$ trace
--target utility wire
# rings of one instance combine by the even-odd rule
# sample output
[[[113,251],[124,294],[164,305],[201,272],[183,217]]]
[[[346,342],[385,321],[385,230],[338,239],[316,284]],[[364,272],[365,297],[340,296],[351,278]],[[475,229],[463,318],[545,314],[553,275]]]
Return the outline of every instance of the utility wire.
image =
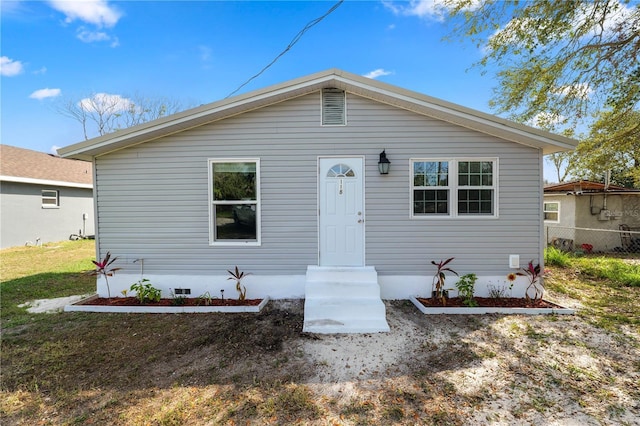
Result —
[[[313,20],[306,24],[304,28],[297,33],[286,48],[279,54],[267,65],[261,70],[242,84],[235,90],[225,97],[225,99],[230,97],[236,93],[253,80],[258,77],[268,69],[293,47],[302,37],[308,30],[320,22],[329,15],[337,9],[345,0],[340,0],[330,8],[326,13],[319,17]]]

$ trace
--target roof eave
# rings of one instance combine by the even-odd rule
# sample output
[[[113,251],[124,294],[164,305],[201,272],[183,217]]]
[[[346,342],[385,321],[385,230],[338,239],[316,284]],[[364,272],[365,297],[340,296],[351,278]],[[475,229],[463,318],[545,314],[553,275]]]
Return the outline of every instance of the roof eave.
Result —
[[[149,141],[259,108],[311,93],[326,87],[336,87],[352,93],[427,116],[478,131],[507,140],[542,150],[543,154],[571,150],[576,147],[578,141],[512,122],[484,113],[381,82],[335,69],[325,71],[198,107],[136,126],[58,149],[59,156],[91,161],[95,157],[130,146]]]

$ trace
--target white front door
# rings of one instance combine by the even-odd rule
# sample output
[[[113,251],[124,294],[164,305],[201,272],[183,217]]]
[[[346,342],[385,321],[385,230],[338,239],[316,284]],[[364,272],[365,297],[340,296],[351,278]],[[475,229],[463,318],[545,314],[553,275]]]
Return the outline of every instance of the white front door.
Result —
[[[364,266],[364,216],[363,189],[364,185],[363,172],[363,158],[320,158],[319,171],[319,261],[321,266]]]

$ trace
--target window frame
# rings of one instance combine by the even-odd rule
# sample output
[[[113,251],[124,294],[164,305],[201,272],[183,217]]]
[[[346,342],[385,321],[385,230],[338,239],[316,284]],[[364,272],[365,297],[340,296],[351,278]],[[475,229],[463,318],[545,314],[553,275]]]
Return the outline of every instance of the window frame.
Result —
[[[415,158],[410,158],[409,165],[410,218],[419,220],[448,219],[499,219],[499,159],[495,157],[417,157]],[[426,188],[414,185],[414,164],[422,162],[444,162],[448,163],[448,186],[441,186],[427,187],[434,189],[445,189],[449,191],[448,206],[449,213],[426,213],[416,214],[414,211],[414,191]],[[458,200],[458,191],[463,189],[480,190],[484,189],[493,191],[492,210],[492,214],[476,213],[459,213]],[[459,185],[459,162],[492,162],[492,185],[488,186],[483,186]]]
[[[543,219],[545,223],[560,223],[560,211],[561,205],[560,201],[544,201],[543,199],[543,209],[542,207],[543,215]],[[548,219],[545,217],[547,213],[553,213],[557,215],[557,219],[556,220]],[[551,210],[547,210],[546,207],[547,204],[556,204],[557,206],[557,210],[553,211]]]
[[[60,195],[59,190],[47,189],[43,189],[41,192],[41,207],[44,209],[55,209],[60,208]],[[55,204],[45,204],[45,200],[55,200]],[[55,196],[45,195],[45,193],[55,193]]]
[[[207,162],[208,168],[208,189],[209,241],[210,246],[261,246],[261,189],[260,162],[260,158],[243,158],[235,157],[233,158],[209,158]],[[256,175],[256,200],[214,200],[213,193],[213,165],[217,163],[255,163]],[[255,205],[256,211],[256,239],[244,240],[220,240],[216,239],[216,230],[214,205],[237,205],[239,204],[246,205]]]

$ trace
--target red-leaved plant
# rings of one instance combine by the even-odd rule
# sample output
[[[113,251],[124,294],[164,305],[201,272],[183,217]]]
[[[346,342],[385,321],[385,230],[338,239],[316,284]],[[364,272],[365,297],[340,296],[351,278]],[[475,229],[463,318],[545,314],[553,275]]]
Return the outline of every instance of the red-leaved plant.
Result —
[[[540,263],[534,266],[531,260],[526,268],[522,268],[522,272],[517,272],[517,276],[525,276],[529,279],[529,284],[526,289],[525,296],[527,300],[531,300],[529,293],[530,289],[533,289],[534,293],[533,301],[535,302],[542,299],[544,292],[544,287],[540,280],[545,274],[541,271]]]
[[[110,252],[107,252],[103,260],[92,260],[92,262],[96,267],[96,269],[87,272],[88,275],[97,276],[104,276],[107,287],[108,295],[109,299],[111,298],[110,293],[110,288],[108,282],[108,277],[113,276],[116,271],[122,269],[117,267],[115,268],[110,266],[119,258],[117,257],[111,258]]]
[[[244,301],[246,298],[246,292],[247,290],[245,286],[242,286],[241,281],[245,276],[250,275],[250,273],[246,273],[239,270],[240,269],[235,265],[235,271],[228,270],[227,272],[231,275],[227,280],[236,280],[236,289],[239,295],[238,298],[239,301]]]
[[[436,275],[435,273],[432,284],[432,291],[435,291],[435,296],[441,298],[443,305],[446,305],[446,300],[444,290],[446,276],[445,272],[450,272],[458,276],[458,273],[446,266],[455,258],[453,257],[439,262],[431,261],[431,263],[437,267]]]

